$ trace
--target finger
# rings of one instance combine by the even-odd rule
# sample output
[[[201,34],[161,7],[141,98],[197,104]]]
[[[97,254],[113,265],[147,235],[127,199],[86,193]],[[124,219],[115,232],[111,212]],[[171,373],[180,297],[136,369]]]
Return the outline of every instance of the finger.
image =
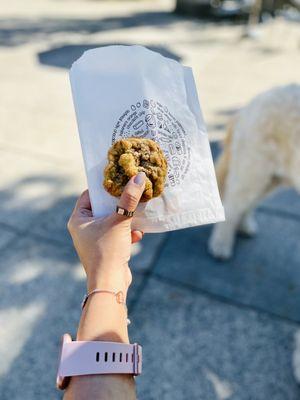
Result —
[[[135,230],[136,231],[132,231],[131,234],[132,243],[136,243],[140,241],[143,237],[143,232]]]
[[[137,175],[131,178],[125,187],[119,201],[119,206],[129,211],[134,211],[136,208],[139,202],[144,190],[145,186],[145,182],[146,176],[144,172],[139,172]]]
[[[88,190],[85,190],[80,196],[77,201],[75,207],[74,211],[76,214],[80,213],[88,216],[92,216],[91,204]]]

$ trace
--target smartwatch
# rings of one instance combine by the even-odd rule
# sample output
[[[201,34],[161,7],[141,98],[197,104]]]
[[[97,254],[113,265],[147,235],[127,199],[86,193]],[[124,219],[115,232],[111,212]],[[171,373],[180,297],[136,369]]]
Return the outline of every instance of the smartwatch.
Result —
[[[59,365],[57,375],[56,384],[57,388],[62,390],[66,388],[72,376],[90,375],[99,374],[130,374],[136,376],[141,374],[142,370],[142,347],[137,344],[128,344],[113,342],[91,341],[72,341],[70,334],[64,334],[62,338],[62,343],[59,360]]]

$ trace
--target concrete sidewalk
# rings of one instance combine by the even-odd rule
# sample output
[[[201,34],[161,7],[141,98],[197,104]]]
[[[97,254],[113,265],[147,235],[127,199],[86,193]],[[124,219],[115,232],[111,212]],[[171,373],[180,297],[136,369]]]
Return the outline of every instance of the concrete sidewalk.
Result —
[[[140,43],[193,67],[205,118],[212,139],[220,138],[231,114],[258,92],[272,86],[299,80],[299,28],[295,22],[279,18],[262,25],[260,38],[254,41],[242,38],[243,26],[227,22],[220,23],[182,18],[170,14],[171,1],[131,2],[54,1],[12,0],[2,5],[0,24],[0,164],[2,172],[0,188],[0,358],[0,398],[29,400],[62,398],[54,387],[59,337],[66,331],[74,333],[80,314],[80,303],[84,290],[84,277],[65,228],[67,219],[78,195],[86,186],[67,72],[72,62],[87,48],[115,43]],[[211,227],[206,226],[164,234],[148,235],[133,250],[132,263],[134,281],[129,300],[131,338],[144,346],[144,375],[137,380],[140,400],[155,400],[227,400],[297,400],[300,396],[300,391],[293,377],[291,364],[293,337],[300,324],[300,275],[299,268],[300,204],[298,194],[287,190],[265,200],[257,212],[260,231],[255,239],[239,238],[234,258],[227,263],[216,262],[207,255],[206,246]],[[34,381],[35,376],[40,377],[38,386]]]

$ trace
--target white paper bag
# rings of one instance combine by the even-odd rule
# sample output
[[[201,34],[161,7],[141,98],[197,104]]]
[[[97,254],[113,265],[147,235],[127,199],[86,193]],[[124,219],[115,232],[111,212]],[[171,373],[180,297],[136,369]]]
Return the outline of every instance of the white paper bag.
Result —
[[[207,135],[198,99],[194,80],[191,68],[182,66],[177,62],[162,56],[141,46],[109,46],[86,51],[72,66],[70,73],[72,90],[93,212],[94,216],[101,217],[114,211],[118,200],[105,191],[102,185],[104,168],[107,162],[107,151],[115,140],[130,137],[146,137],[158,142],[164,152],[168,162],[168,176],[163,194],[161,196],[139,205],[133,220],[133,228],[148,232],[162,232],[225,220],[224,213],[220,199]]]

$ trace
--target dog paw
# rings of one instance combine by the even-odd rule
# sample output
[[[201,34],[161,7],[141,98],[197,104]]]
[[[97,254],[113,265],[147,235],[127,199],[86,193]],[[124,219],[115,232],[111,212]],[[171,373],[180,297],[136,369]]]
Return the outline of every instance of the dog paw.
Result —
[[[249,215],[243,219],[238,229],[238,233],[244,236],[248,237],[252,237],[256,235],[258,231],[258,226],[256,221],[253,215]]]
[[[209,240],[208,245],[208,251],[214,258],[222,260],[227,260],[231,258],[233,253],[232,244],[220,239],[213,235],[212,235]]]

